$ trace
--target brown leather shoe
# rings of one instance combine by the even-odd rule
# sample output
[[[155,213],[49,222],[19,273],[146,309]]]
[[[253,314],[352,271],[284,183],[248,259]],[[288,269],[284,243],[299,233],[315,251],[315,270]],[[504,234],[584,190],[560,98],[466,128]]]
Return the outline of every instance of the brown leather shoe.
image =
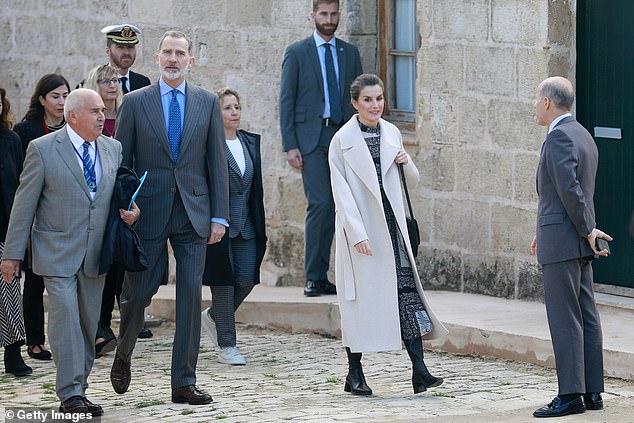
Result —
[[[189,385],[181,387],[172,389],[172,402],[177,403],[188,403],[191,405],[199,405],[208,404],[213,401],[212,397],[208,394],[198,389],[198,387],[194,385]]]
[[[124,394],[128,389],[131,380],[130,363],[126,363],[120,356],[117,350],[115,354],[115,358],[111,369],[110,376],[111,383],[115,392],[119,394]]]
[[[89,413],[88,408],[85,403],[83,397],[75,395],[61,402],[61,404],[59,408],[59,412],[64,413],[82,413],[86,414]]]
[[[100,406],[91,402],[87,397],[83,397],[84,404],[85,404],[87,408],[89,413],[94,417],[100,416],[103,415],[103,408]]]

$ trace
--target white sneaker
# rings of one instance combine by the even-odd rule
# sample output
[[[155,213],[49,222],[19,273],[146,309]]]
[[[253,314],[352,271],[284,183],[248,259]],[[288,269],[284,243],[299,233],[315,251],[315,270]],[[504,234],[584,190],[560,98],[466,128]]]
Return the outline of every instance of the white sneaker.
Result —
[[[217,338],[217,331],[215,321],[208,315],[209,307],[202,312],[201,317],[201,325],[208,334],[211,341],[214,346],[219,346]]]
[[[218,356],[218,362],[223,364],[238,365],[246,365],[246,358],[242,355],[237,347],[222,347]]]

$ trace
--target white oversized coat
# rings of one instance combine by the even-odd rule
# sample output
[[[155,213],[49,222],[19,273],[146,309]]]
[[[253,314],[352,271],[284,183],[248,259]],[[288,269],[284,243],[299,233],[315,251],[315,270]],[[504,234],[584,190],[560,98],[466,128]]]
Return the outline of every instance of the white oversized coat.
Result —
[[[342,342],[354,352],[370,352],[402,349],[397,292],[397,280],[394,253],[383,208],[379,184],[374,164],[355,115],[333,136],[329,151],[329,159],[332,188],[336,210],[336,224],[335,228],[336,246],[335,268],[337,292],[341,317]],[[380,119],[381,136],[380,157],[383,186],[397,220],[414,273],[416,286],[434,328],[425,338],[436,338],[446,334],[447,330],[433,313],[425,297],[415,264],[406,227],[404,198],[398,168],[394,161],[398,151],[403,149],[400,131],[392,124]],[[418,183],[419,173],[410,159],[404,169],[410,190]],[[365,239],[369,240],[372,256],[363,255],[357,252],[354,245]]]

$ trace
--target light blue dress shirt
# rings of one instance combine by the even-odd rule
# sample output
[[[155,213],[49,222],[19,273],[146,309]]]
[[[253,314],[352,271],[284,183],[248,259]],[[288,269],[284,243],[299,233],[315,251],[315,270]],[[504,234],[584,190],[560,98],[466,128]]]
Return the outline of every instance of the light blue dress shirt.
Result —
[[[330,49],[333,56],[333,63],[337,79],[337,84],[339,87],[339,76],[338,57],[336,45],[336,39],[334,36],[330,41],[326,41],[314,31],[313,35],[317,49],[320,65],[323,83],[323,88],[325,103],[323,117],[327,118],[331,116],[330,109],[330,103],[326,71],[325,58],[326,48],[323,44],[330,44]]]
[[[161,96],[161,100],[163,108],[164,117],[166,125],[166,129],[169,133],[169,110],[172,99],[172,92],[173,88],[171,87],[161,78],[159,80],[159,84]],[[183,81],[176,89],[178,90],[177,97],[178,102],[180,110],[181,128],[183,127],[185,108],[186,96],[185,92],[186,88],[186,81]]]
[[[172,93],[173,88],[168,85],[161,77],[159,83],[162,104],[165,122],[167,131],[169,132],[169,110],[172,99]],[[178,90],[177,97],[180,109],[181,128],[183,128],[186,98],[186,81],[183,81],[176,89]],[[229,225],[226,219],[213,217],[210,222],[218,223],[228,227]]]

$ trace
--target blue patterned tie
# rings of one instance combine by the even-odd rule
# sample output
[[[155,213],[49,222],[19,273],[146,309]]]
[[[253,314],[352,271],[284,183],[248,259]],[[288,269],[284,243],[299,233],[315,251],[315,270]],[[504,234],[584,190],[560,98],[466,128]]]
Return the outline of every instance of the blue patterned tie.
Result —
[[[168,133],[169,145],[175,163],[178,158],[181,133],[181,118],[180,107],[177,98],[178,89],[172,89],[172,98],[170,103],[169,112]]]
[[[89,149],[90,145],[88,142],[83,142],[83,155],[82,159],[84,165],[83,172],[90,192],[96,192],[95,168],[89,153]]]
[[[325,42],[325,62],[328,91],[330,103],[330,119],[336,124],[341,123],[343,119],[342,102],[334,66],[334,62],[332,50],[330,49],[331,45]]]

